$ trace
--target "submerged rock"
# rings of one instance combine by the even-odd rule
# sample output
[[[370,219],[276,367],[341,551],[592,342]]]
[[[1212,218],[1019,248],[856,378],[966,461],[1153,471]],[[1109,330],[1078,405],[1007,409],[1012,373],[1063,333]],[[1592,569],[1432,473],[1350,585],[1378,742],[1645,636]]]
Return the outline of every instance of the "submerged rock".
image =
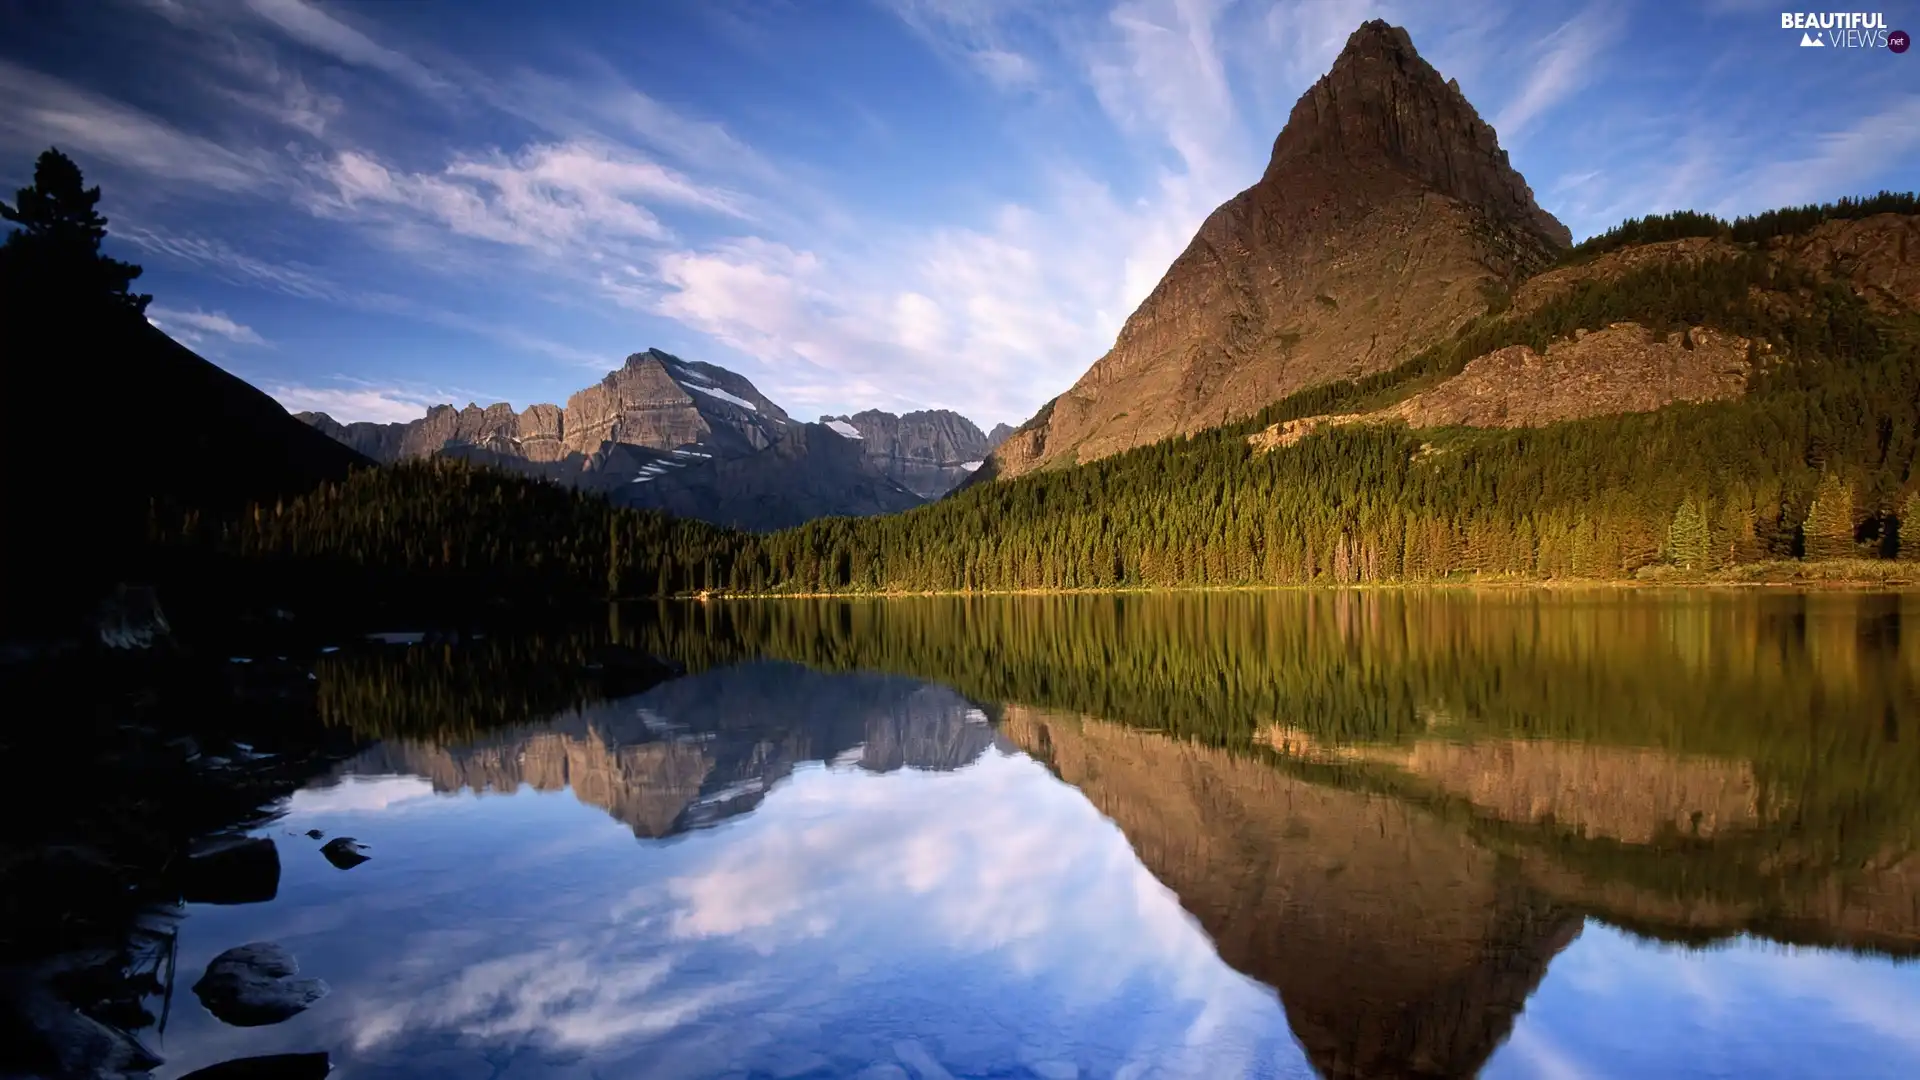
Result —
[[[276,845],[269,838],[240,838],[189,857],[185,862],[181,880],[181,897],[188,902],[219,904],[238,904],[270,901],[275,898],[281,870]]]
[[[229,1060],[198,1070],[184,1076],[179,1080],[320,1080],[330,1073],[331,1066],[328,1054],[324,1052],[310,1052],[258,1056]]]
[[[102,645],[115,649],[146,649],[171,638],[171,628],[160,608],[153,587],[122,585],[117,586],[114,593],[103,600],[93,620],[93,626]]]
[[[369,860],[370,856],[364,854],[365,848],[353,838],[344,836],[334,838],[322,846],[321,851],[324,857],[335,867],[343,870],[352,868]]]
[[[62,965],[57,963],[39,972],[14,971],[0,976],[0,1004],[14,1019],[0,1029],[9,1048],[0,1060],[28,1065],[28,1076],[40,1071],[47,1075],[98,1080],[137,1080],[162,1063],[162,1059],[132,1035],[83,1014],[53,991],[47,979]]]
[[[257,1026],[281,1022],[297,1014],[323,998],[330,990],[325,982],[316,978],[296,979],[299,964],[289,951],[275,943],[257,942],[230,949],[215,957],[193,990],[210,1013],[222,1021],[237,1026]]]

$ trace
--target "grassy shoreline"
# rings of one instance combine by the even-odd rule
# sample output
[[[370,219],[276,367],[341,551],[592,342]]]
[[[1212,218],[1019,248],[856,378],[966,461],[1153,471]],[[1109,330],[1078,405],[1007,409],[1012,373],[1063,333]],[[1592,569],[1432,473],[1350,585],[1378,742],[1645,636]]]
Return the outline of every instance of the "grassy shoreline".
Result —
[[[1054,588],[987,590],[877,590],[737,592],[720,590],[677,594],[673,599],[721,600],[901,598],[922,597],[1072,596],[1329,591],[1539,591],[1633,590],[1656,588],[1781,588],[1835,590],[1920,589],[1920,562],[1867,559],[1833,560],[1772,560],[1710,571],[1694,571],[1668,566],[1649,566],[1626,578],[1547,578],[1502,575],[1360,583],[1342,583]]]

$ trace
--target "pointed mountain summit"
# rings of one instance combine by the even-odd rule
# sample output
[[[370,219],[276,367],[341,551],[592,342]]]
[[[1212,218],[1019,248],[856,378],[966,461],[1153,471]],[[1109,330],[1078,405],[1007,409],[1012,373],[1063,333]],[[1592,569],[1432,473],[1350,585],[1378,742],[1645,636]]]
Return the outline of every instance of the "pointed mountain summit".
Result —
[[[1250,415],[1275,400],[1304,388],[1387,369],[1449,335],[1487,307],[1491,296],[1549,262],[1571,243],[1568,230],[1536,204],[1531,191],[1461,90],[1419,57],[1405,30],[1376,20],[1357,28],[1329,72],[1298,100],[1259,181],[1217,209],[1121,331],[1111,352],[1011,436],[993,455],[997,476],[1083,462]]]

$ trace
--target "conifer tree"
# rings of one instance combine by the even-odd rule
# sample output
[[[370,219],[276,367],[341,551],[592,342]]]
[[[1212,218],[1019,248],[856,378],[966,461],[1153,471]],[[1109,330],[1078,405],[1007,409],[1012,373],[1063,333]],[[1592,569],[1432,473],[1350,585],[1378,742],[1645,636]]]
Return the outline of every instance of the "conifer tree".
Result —
[[[1711,549],[1706,513],[1698,501],[1690,496],[1682,501],[1675,513],[1668,531],[1668,555],[1673,563],[1685,569],[1708,569]]]
[[[1853,540],[1854,526],[1853,516],[1854,504],[1851,485],[1836,474],[1830,473],[1821,483],[1804,524],[1805,557],[1812,559],[1829,559],[1850,557],[1856,554]]]
[[[95,209],[101,197],[100,187],[87,188],[77,163],[52,147],[37,158],[32,186],[18,189],[14,206],[0,201],[0,218],[15,226],[0,247],[0,288],[5,290],[7,303],[44,303],[48,297],[66,304],[104,300],[142,315],[152,297],[129,292],[130,283],[142,273],[142,267],[107,257],[100,251],[108,220]]]
[[[1898,558],[1903,561],[1920,561],[1920,489],[1908,495],[1901,505],[1898,521],[1899,533]]]

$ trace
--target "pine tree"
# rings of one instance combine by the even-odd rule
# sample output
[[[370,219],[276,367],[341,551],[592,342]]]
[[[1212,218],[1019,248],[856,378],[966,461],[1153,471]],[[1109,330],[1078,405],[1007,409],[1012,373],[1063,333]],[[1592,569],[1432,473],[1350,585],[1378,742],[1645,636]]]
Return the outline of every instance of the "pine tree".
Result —
[[[1829,474],[1821,483],[1804,524],[1805,557],[1812,559],[1834,559],[1854,556],[1854,503],[1851,485],[1835,474]]]
[[[1905,561],[1920,561],[1920,489],[1908,495],[1901,505],[1899,520],[1899,532],[1898,559]]]
[[[1676,511],[1668,531],[1668,556],[1674,564],[1687,569],[1708,569],[1712,549],[1705,510],[1696,499],[1689,497],[1682,502]]]
[[[0,288],[6,289],[8,303],[24,300],[23,292],[70,302],[104,299],[142,315],[152,297],[129,292],[130,283],[142,273],[141,267],[104,256],[100,251],[108,220],[95,209],[102,195],[99,187],[86,188],[81,170],[71,159],[52,147],[37,158],[32,186],[18,189],[15,206],[0,202],[0,217],[16,226],[0,247]]]

